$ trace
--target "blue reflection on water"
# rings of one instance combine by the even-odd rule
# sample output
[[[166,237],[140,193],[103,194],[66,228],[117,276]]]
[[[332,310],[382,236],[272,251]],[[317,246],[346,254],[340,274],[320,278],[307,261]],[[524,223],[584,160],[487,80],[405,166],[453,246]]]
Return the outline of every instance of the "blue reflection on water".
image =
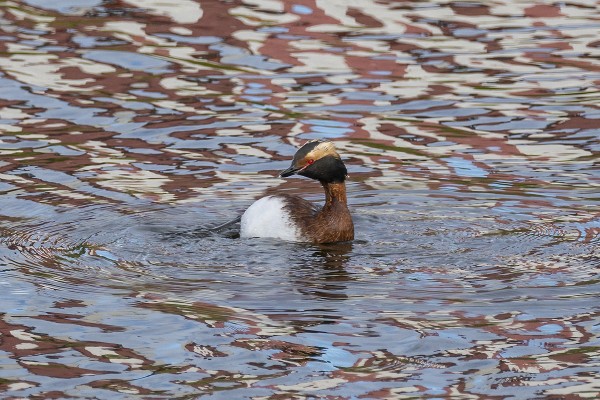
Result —
[[[461,158],[455,157],[445,158],[445,160],[451,168],[452,167],[457,175],[465,177],[475,177],[482,178],[488,176],[488,172],[481,168],[476,166],[469,160]]]
[[[92,8],[100,5],[104,2],[101,0],[56,0],[52,1],[42,0],[25,0],[25,4],[26,3],[31,6],[40,8],[59,12],[65,14],[80,14],[83,10]]]
[[[123,51],[103,50],[92,50],[83,54],[83,58],[119,66],[126,69],[147,71],[155,73],[164,73],[169,72],[169,68],[171,64],[167,61],[148,55]]]
[[[292,7],[292,12],[302,15],[308,15],[313,13],[313,10],[310,8],[304,5],[294,4]]]

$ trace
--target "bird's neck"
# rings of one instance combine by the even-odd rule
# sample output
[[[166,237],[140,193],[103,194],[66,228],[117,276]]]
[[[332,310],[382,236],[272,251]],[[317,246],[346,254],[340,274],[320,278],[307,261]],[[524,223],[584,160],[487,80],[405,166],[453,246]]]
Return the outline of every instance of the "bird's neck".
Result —
[[[312,218],[308,224],[308,231],[307,236],[311,238],[314,243],[329,243],[350,241],[354,239],[354,228],[351,215],[347,205],[346,188],[345,183],[332,183],[320,182],[324,188],[326,198],[323,208]]]
[[[328,209],[332,207],[336,203],[340,203],[345,206],[347,206],[347,202],[346,187],[344,182],[336,183],[329,183],[321,181],[321,183],[324,189],[326,198],[325,202],[324,209]]]

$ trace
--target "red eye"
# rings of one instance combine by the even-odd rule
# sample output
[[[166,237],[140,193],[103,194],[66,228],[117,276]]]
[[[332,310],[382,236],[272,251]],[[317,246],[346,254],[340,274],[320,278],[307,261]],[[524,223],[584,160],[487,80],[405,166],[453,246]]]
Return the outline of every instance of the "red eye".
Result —
[[[314,160],[312,159],[308,159],[307,161],[307,165],[312,165],[314,162]]]

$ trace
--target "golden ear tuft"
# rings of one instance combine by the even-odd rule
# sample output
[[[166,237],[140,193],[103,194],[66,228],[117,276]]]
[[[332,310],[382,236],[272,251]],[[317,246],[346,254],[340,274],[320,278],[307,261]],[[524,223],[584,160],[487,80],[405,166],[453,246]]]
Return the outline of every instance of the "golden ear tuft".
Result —
[[[339,158],[339,156],[336,150],[334,143],[330,141],[320,141],[318,145],[309,153],[309,156],[314,159],[319,159],[329,155]]]

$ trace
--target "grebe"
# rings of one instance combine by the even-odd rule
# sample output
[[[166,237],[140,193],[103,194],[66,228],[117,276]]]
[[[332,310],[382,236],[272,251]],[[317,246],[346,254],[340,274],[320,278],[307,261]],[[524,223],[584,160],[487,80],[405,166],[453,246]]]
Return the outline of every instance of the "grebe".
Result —
[[[279,174],[280,177],[287,177],[296,174],[320,181],[325,191],[325,205],[320,209],[311,203],[299,197],[285,194],[263,197],[252,204],[244,213],[241,218],[240,236],[245,238],[254,237],[276,238],[292,241],[320,243],[328,243],[354,240],[354,228],[351,215],[348,209],[347,204],[345,180],[348,171],[331,141],[309,141],[300,148],[294,156],[291,166]]]

